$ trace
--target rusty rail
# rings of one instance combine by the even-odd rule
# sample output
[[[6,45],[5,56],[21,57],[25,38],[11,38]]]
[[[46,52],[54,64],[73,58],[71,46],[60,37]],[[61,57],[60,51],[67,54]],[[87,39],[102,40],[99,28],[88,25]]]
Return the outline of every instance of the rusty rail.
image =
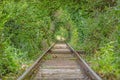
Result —
[[[71,51],[72,52],[76,54],[74,55],[78,58],[80,65],[82,68],[85,74],[89,76],[87,77],[89,77],[93,80],[102,80],[89,66],[88,65],[81,57],[68,43],[66,43],[69,48]]]
[[[30,79],[31,77],[31,76],[35,75],[36,71],[38,71],[38,67],[40,66],[41,61],[43,58],[43,56],[44,58],[46,54],[52,49],[57,42],[56,40],[56,43],[53,44],[47,51],[42,54],[43,55],[39,57],[33,65],[24,72],[22,76],[21,76],[16,80],[32,80]],[[92,79],[90,80],[103,80],[88,66],[88,65],[81,57],[69,44],[65,42],[71,51],[71,52],[75,54],[76,58],[77,57],[81,67],[82,68],[84,73],[90,78]]]
[[[38,68],[43,57],[53,48],[56,43],[57,42],[53,43],[51,47],[49,47],[49,49],[42,54],[35,62],[35,63],[24,72],[22,76],[21,76],[16,80],[29,80],[29,78],[36,72],[34,71],[38,69],[36,68]]]

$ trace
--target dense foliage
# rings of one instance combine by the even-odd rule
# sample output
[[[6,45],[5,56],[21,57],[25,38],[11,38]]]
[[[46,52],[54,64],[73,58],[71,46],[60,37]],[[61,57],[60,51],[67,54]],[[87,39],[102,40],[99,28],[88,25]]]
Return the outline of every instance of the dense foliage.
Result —
[[[7,79],[13,79],[13,80],[19,76],[22,72],[27,67],[41,54],[44,49],[45,51],[47,47],[54,41],[56,37],[61,36],[65,38],[76,50],[84,50],[86,53],[86,57],[84,57],[95,71],[103,78],[106,80],[119,80],[120,78],[120,58],[119,60],[120,54],[120,4],[120,0],[65,0],[53,0],[55,1],[47,0],[1,0],[0,3],[0,78]],[[15,78],[10,76],[15,75]]]

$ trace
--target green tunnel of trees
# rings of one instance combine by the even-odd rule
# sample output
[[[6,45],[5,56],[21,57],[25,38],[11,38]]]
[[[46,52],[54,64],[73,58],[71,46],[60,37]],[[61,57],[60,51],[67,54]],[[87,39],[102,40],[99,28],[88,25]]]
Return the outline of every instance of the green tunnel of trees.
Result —
[[[88,62],[94,71],[98,74],[105,80],[120,80],[120,0],[0,0],[0,77],[4,80],[14,80],[23,73],[23,71],[33,63],[51,44],[51,43],[55,42],[56,38],[56,37],[60,36],[64,38],[67,42],[71,44],[72,47],[76,50],[81,50],[85,51],[85,55],[83,58]]]

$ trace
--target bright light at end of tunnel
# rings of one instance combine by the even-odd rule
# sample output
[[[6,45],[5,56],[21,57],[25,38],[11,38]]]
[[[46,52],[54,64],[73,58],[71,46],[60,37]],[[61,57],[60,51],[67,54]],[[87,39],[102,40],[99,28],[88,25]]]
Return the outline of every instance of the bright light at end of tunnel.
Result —
[[[61,40],[64,41],[65,39],[65,38],[59,35],[57,35],[56,38],[57,40]]]

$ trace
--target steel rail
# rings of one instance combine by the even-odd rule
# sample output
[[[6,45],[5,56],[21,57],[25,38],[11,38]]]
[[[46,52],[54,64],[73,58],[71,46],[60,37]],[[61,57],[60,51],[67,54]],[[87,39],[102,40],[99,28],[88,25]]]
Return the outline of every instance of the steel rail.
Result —
[[[67,42],[65,42],[68,47],[71,51],[71,52],[75,54],[75,55],[78,59],[81,67],[82,68],[84,73],[90,78],[93,80],[103,80],[88,66],[88,65],[81,57]],[[43,55],[39,57],[33,65],[24,72],[22,76],[21,76],[16,80],[26,80],[30,79],[33,74],[34,76],[34,71],[37,70],[37,69],[40,65],[40,63],[43,58],[44,56],[45,58],[45,56],[54,46],[57,42],[57,40],[49,49],[42,54]],[[63,40],[62,42],[64,42]]]
[[[32,66],[27,69],[17,80],[28,80],[28,78],[30,78],[32,73],[34,73],[34,72],[38,66],[39,66],[42,59],[54,46],[56,43],[56,42],[51,45],[53,46],[50,46],[48,50],[43,53],[35,62]]]
[[[93,80],[102,80],[89,66],[88,65],[81,57],[69,44],[65,42],[71,51],[71,52],[75,53],[75,54],[79,61],[80,65],[82,68],[85,74]]]

